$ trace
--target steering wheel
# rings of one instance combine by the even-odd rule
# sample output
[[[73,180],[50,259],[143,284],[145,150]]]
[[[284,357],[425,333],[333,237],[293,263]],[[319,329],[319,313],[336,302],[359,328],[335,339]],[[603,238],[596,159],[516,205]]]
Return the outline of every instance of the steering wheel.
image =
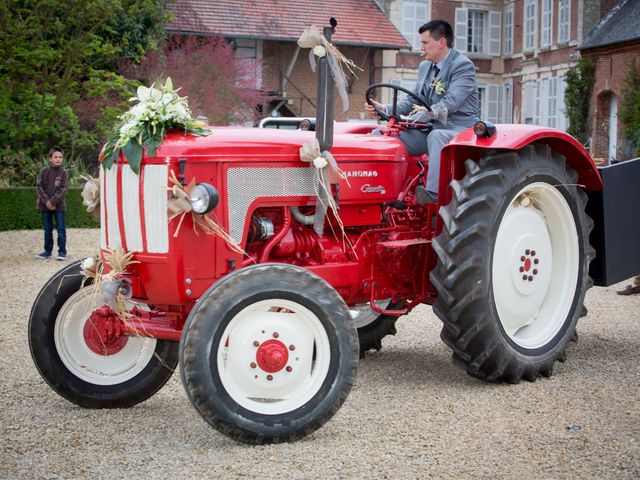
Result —
[[[397,85],[385,83],[379,83],[377,84],[373,84],[368,87],[365,94],[366,101],[369,105],[373,106],[376,112],[381,119],[387,121],[394,119],[396,123],[401,123],[406,127],[421,128],[425,127],[421,124],[415,125],[410,122],[402,121],[400,117],[397,113],[398,92],[404,93],[416,101],[414,103],[427,109],[427,111],[431,111],[430,105],[421,97],[417,95],[413,92]],[[372,101],[372,93],[379,88],[389,88],[393,90],[392,112],[389,114],[377,108]]]

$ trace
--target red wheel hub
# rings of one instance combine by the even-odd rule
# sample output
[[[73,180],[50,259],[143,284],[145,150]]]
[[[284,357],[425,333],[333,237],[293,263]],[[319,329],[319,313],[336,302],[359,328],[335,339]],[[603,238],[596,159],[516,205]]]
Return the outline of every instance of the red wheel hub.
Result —
[[[125,335],[121,327],[121,323],[120,319],[112,315],[106,315],[100,310],[96,310],[85,323],[83,330],[83,337],[88,348],[95,353],[105,356],[113,355],[121,351],[125,346],[129,337]]]
[[[256,361],[259,367],[264,371],[271,373],[277,372],[283,369],[286,365],[288,361],[288,348],[279,340],[271,339],[261,343],[256,353]]]

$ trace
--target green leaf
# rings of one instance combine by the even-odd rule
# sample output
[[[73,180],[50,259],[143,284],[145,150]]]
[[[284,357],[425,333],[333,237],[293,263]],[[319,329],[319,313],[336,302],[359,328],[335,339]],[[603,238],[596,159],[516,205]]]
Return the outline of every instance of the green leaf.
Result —
[[[142,161],[143,148],[135,139],[131,139],[125,146],[122,150],[124,154],[128,161],[130,167],[134,173],[138,174],[140,169],[141,159]]]
[[[104,153],[104,158],[102,162],[102,167],[106,170],[110,169],[114,162],[118,157],[121,149],[115,147],[115,142],[109,142],[105,148]]]
[[[160,132],[160,128],[157,133],[149,138],[147,144],[147,154],[151,157],[155,157],[155,151],[161,144],[164,136],[164,132]]]

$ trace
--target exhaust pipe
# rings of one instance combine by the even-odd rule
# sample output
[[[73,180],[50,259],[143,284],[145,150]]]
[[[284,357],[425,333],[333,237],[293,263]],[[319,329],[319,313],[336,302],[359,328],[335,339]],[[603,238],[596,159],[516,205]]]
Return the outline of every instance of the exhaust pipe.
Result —
[[[316,137],[319,143],[320,151],[330,150],[333,143],[335,84],[326,55],[318,59],[318,80],[317,97],[318,101],[316,127]],[[337,21],[332,17],[329,22],[332,26],[323,28],[323,34],[330,43]]]

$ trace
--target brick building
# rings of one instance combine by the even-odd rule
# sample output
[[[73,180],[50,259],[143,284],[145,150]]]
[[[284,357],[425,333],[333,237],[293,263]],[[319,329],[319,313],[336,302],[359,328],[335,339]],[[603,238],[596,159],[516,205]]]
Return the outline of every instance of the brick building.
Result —
[[[567,124],[563,102],[565,72],[575,66],[580,55],[578,44],[616,4],[617,0],[485,0],[465,1],[443,0],[272,0],[179,0],[171,7],[175,17],[168,30],[173,34],[222,35],[236,48],[236,54],[259,65],[256,70],[257,86],[273,94],[273,101],[263,109],[265,117],[274,111],[281,115],[304,116],[315,114],[316,78],[310,69],[306,51],[298,49],[296,41],[303,29],[311,25],[325,26],[332,15],[339,21],[333,41],[343,53],[364,70],[349,78],[350,109],[343,113],[336,107],[337,120],[365,119],[364,92],[369,84],[381,81],[414,88],[420,56],[418,28],[429,19],[442,18],[450,21],[455,31],[455,47],[468,55],[477,66],[482,118],[499,123],[532,123],[566,130]],[[639,4],[640,0],[627,0],[631,4]]]
[[[595,82],[590,100],[590,118],[592,145],[591,153],[596,158],[605,161],[629,159],[635,155],[635,149],[624,137],[617,115],[619,104],[623,100],[624,82],[633,63],[640,71],[640,0],[623,0],[586,36],[579,47],[582,56],[592,58],[595,64]]]
[[[418,26],[431,19],[446,19],[454,27],[455,47],[469,56],[477,67],[481,101],[481,117],[494,122],[530,123],[564,129],[567,125],[562,99],[565,85],[564,78],[567,71],[575,66],[579,55],[577,48],[580,41],[617,2],[613,0],[487,0],[465,1],[437,0],[377,0],[379,5],[413,46],[414,52],[385,52],[383,81],[411,87],[415,84],[417,66],[420,60]]]
[[[355,62],[362,69],[356,76],[348,75],[349,110],[343,113],[337,99],[336,119],[343,120],[364,118],[363,103],[366,88],[379,77],[383,51],[387,49],[408,49],[409,45],[391,22],[372,0],[328,0],[322,1],[300,0],[256,0],[249,2],[241,0],[179,0],[169,7],[175,16],[168,29],[170,34],[205,35],[222,36],[236,48],[236,55],[256,65],[257,87],[272,94],[272,100],[263,110],[264,115],[307,116],[316,115],[317,78],[310,68],[307,50],[300,49],[296,42],[304,29],[314,24],[320,28],[328,26],[330,17],[334,17],[339,21],[332,41],[345,56]]]

